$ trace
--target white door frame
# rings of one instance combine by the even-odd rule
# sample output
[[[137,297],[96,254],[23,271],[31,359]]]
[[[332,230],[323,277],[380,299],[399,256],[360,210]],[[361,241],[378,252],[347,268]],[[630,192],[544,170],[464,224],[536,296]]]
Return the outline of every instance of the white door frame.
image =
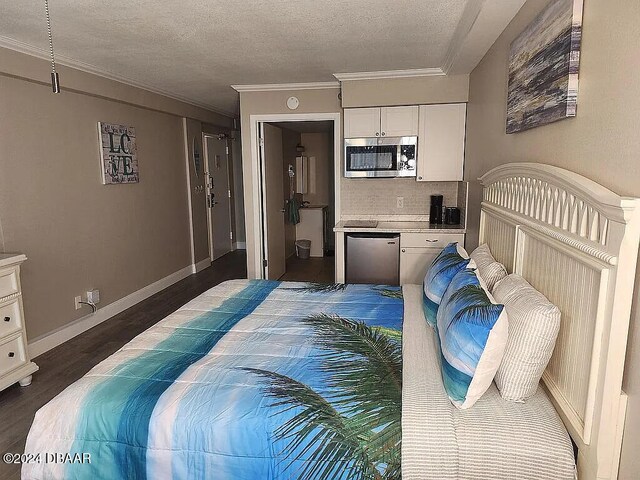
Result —
[[[209,163],[207,138],[215,138],[219,139],[221,135],[225,135],[225,139],[228,153],[229,149],[229,143],[230,135],[223,133],[218,134],[202,133],[203,154],[204,158],[203,172],[205,183],[205,195],[209,195],[210,188],[208,183],[211,176],[209,170]],[[209,206],[205,196],[207,226],[209,253],[209,259],[213,262],[213,225],[212,210]],[[231,181],[230,170],[232,166],[229,161],[229,155],[227,152],[227,181],[230,189],[231,187]],[[229,219],[230,231],[233,232],[233,226],[231,222],[231,209],[233,206],[230,198],[229,207]],[[231,240],[232,251],[233,249],[233,240]]]
[[[334,202],[335,218],[339,220],[341,211],[340,200],[340,182],[342,174],[341,168],[342,146],[341,113],[306,113],[304,114],[270,114],[250,115],[251,171],[252,183],[254,187],[252,196],[253,206],[253,217],[254,233],[253,244],[255,263],[256,278],[264,278],[263,260],[264,262],[263,249],[264,227],[262,222],[263,214],[262,194],[263,182],[261,171],[258,137],[258,123],[265,122],[310,121],[334,121],[334,172],[335,194]]]

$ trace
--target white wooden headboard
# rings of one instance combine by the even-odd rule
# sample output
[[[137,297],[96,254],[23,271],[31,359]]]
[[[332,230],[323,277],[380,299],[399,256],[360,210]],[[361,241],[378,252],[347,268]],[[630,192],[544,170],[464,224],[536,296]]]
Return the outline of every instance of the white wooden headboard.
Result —
[[[595,182],[567,170],[547,165],[528,163],[512,163],[495,168],[479,179],[484,187],[480,227],[480,244],[487,243],[496,259],[504,264],[510,272],[518,273],[560,308],[562,314],[560,330],[553,356],[543,376],[544,383],[556,408],[578,448],[578,474],[580,480],[617,479],[627,398],[621,390],[640,233],[640,199],[621,197]]]

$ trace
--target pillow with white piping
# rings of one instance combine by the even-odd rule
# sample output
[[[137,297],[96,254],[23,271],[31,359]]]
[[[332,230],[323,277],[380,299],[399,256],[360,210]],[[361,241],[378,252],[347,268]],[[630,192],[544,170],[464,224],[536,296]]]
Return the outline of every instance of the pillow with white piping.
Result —
[[[475,267],[465,249],[456,242],[447,245],[432,262],[426,273],[423,285],[423,306],[425,317],[431,326],[435,326],[436,322],[436,314],[443,295],[452,279],[457,273],[467,267],[471,268]]]
[[[496,302],[476,270],[464,269],[454,276],[443,297],[437,315],[437,331],[440,344],[443,384],[452,403],[460,409],[466,409],[472,406],[490,386],[502,361],[508,337],[508,317],[504,306]]]
[[[495,299],[505,305],[510,321],[509,334],[504,357],[495,377],[496,384],[503,398],[511,401],[522,402],[535,394],[542,375],[552,355],[560,325],[560,310],[518,274],[511,274],[495,285],[494,292]]]
[[[481,277],[485,282],[489,291],[493,292],[493,289],[496,283],[504,278],[508,274],[504,265],[496,261],[491,252],[488,245],[486,243],[479,246],[471,253],[470,257],[474,260]]]

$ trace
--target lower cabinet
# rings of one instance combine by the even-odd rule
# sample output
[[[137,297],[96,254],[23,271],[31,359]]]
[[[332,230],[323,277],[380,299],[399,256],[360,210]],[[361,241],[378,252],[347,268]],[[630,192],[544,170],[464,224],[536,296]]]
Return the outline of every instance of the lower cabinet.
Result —
[[[426,273],[427,269],[433,260],[448,243],[457,242],[464,244],[465,234],[434,234],[412,233],[401,233],[400,238],[400,284],[422,284]]]

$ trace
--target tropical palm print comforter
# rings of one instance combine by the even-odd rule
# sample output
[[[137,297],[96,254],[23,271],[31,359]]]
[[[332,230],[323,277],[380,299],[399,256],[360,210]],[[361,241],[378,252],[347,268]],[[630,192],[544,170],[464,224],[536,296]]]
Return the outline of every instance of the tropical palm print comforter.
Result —
[[[27,440],[26,453],[50,452],[69,453],[71,461],[24,464],[23,479],[249,479],[400,479],[402,346],[403,303],[400,287],[360,285],[325,285],[242,280],[227,282],[209,290],[129,343],[59,395],[37,413]]]

